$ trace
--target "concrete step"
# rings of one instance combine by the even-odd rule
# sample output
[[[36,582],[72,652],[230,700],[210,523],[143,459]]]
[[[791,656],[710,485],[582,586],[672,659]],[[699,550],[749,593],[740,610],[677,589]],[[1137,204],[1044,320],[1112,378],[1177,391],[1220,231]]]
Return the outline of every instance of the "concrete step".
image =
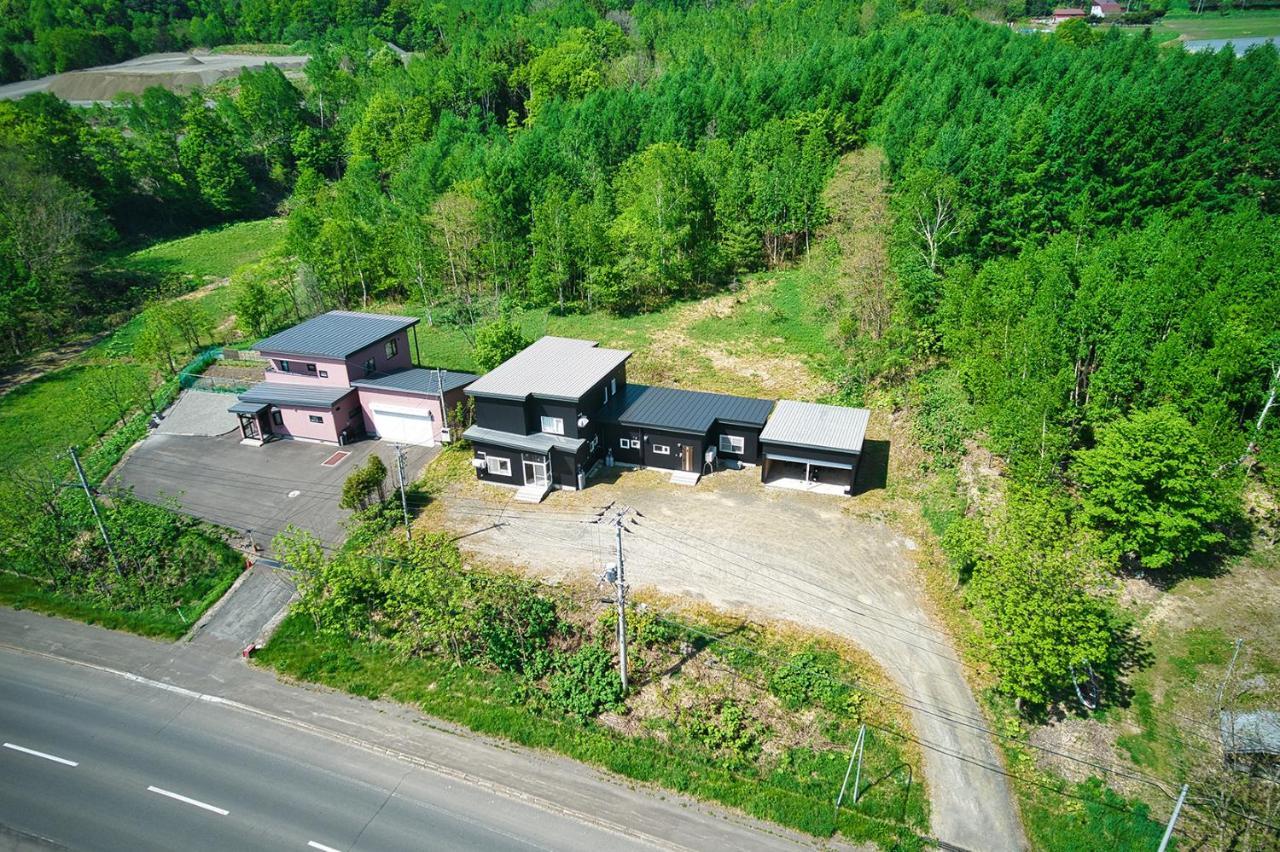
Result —
[[[549,489],[549,484],[538,485],[536,484],[529,484],[518,489],[514,498],[517,502],[530,503],[540,503]]]
[[[673,484],[691,486],[696,485],[700,478],[700,474],[696,472],[674,471],[671,476],[670,482]]]

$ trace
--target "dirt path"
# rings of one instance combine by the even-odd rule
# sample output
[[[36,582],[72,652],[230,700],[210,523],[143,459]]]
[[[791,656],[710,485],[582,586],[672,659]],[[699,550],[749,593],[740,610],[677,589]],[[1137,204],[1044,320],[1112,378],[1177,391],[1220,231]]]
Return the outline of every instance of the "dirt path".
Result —
[[[31,360],[13,368],[10,372],[0,373],[0,397],[21,385],[35,380],[68,364],[109,335],[112,332],[103,332],[91,337],[69,342],[43,353]]]
[[[883,524],[853,517],[848,499],[764,490],[755,470],[718,472],[691,489],[671,485],[656,471],[628,472],[578,493],[553,492],[541,506],[508,506],[500,518],[478,503],[474,483],[460,483],[445,501],[445,523],[459,534],[461,547],[481,558],[512,562],[552,581],[594,579],[612,556],[611,531],[578,521],[597,505],[627,505],[638,511],[625,541],[629,580],[633,587],[706,602],[725,610],[792,621],[852,639],[873,656],[897,684],[923,749],[934,836],[957,847],[975,850],[1016,850],[1026,846],[1000,760],[947,633],[929,614],[911,553],[917,545]]]

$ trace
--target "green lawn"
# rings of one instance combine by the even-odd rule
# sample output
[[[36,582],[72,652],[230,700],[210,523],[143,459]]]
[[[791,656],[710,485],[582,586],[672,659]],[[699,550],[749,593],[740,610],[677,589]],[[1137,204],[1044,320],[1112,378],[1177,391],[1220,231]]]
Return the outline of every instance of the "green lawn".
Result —
[[[1270,36],[1280,35],[1280,10],[1258,10],[1232,11],[1224,15],[1217,10],[1196,14],[1185,8],[1174,8],[1152,27],[1153,35],[1157,36],[1170,33],[1185,40]]]
[[[185,237],[156,244],[143,249],[117,255],[107,262],[124,268],[157,277],[191,276],[198,279],[227,277],[240,266],[258,259],[282,243],[285,233],[285,221],[280,217],[232,224],[210,229]]]
[[[632,349],[644,349],[651,341],[653,332],[669,326],[683,305],[675,305],[659,312],[628,317],[620,317],[602,312],[557,316],[547,309],[532,309],[521,312],[520,319],[525,335],[532,340],[547,334],[595,340],[608,347]],[[377,310],[393,311],[424,318],[417,330],[421,364],[465,371],[477,371],[471,346],[462,330],[454,326],[427,325],[424,310],[411,304],[399,306],[388,306]]]

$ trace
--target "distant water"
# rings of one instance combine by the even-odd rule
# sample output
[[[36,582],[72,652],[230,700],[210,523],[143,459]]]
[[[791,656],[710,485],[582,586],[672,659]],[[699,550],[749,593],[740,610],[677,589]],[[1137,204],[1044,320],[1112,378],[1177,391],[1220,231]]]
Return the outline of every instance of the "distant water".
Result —
[[[1237,55],[1242,55],[1250,48],[1270,42],[1280,47],[1280,36],[1260,36],[1223,39],[1188,40],[1182,43],[1186,50],[1194,52],[1211,51],[1215,52],[1230,44]]]

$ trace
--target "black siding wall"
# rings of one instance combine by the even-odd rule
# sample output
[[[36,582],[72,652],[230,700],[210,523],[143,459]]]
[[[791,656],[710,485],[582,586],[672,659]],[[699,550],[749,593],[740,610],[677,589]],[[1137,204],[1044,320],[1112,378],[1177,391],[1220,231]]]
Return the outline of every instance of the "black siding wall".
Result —
[[[483,444],[474,444],[473,448],[478,459],[482,453],[486,458],[490,456],[504,458],[510,462],[511,468],[511,473],[508,477],[493,473],[486,468],[477,468],[477,477],[483,481],[519,485],[523,485],[522,457],[519,451]]]
[[[744,462],[755,464],[759,463],[761,456],[759,437],[762,427],[749,427],[730,425],[724,425],[715,427],[710,437],[711,445],[716,446],[719,455],[737,458]],[[722,434],[744,438],[744,451],[740,454],[732,454],[719,451],[719,437]]]
[[[514,434],[525,435],[538,430],[529,426],[523,401],[476,396],[475,418],[476,426]]]
[[[676,470],[683,470],[682,455],[684,447],[693,446],[692,472],[702,471],[704,442],[703,437],[692,435],[648,429],[644,429],[642,438],[643,462],[644,466]],[[655,454],[652,449],[655,444],[668,446],[671,450],[669,455]]]

